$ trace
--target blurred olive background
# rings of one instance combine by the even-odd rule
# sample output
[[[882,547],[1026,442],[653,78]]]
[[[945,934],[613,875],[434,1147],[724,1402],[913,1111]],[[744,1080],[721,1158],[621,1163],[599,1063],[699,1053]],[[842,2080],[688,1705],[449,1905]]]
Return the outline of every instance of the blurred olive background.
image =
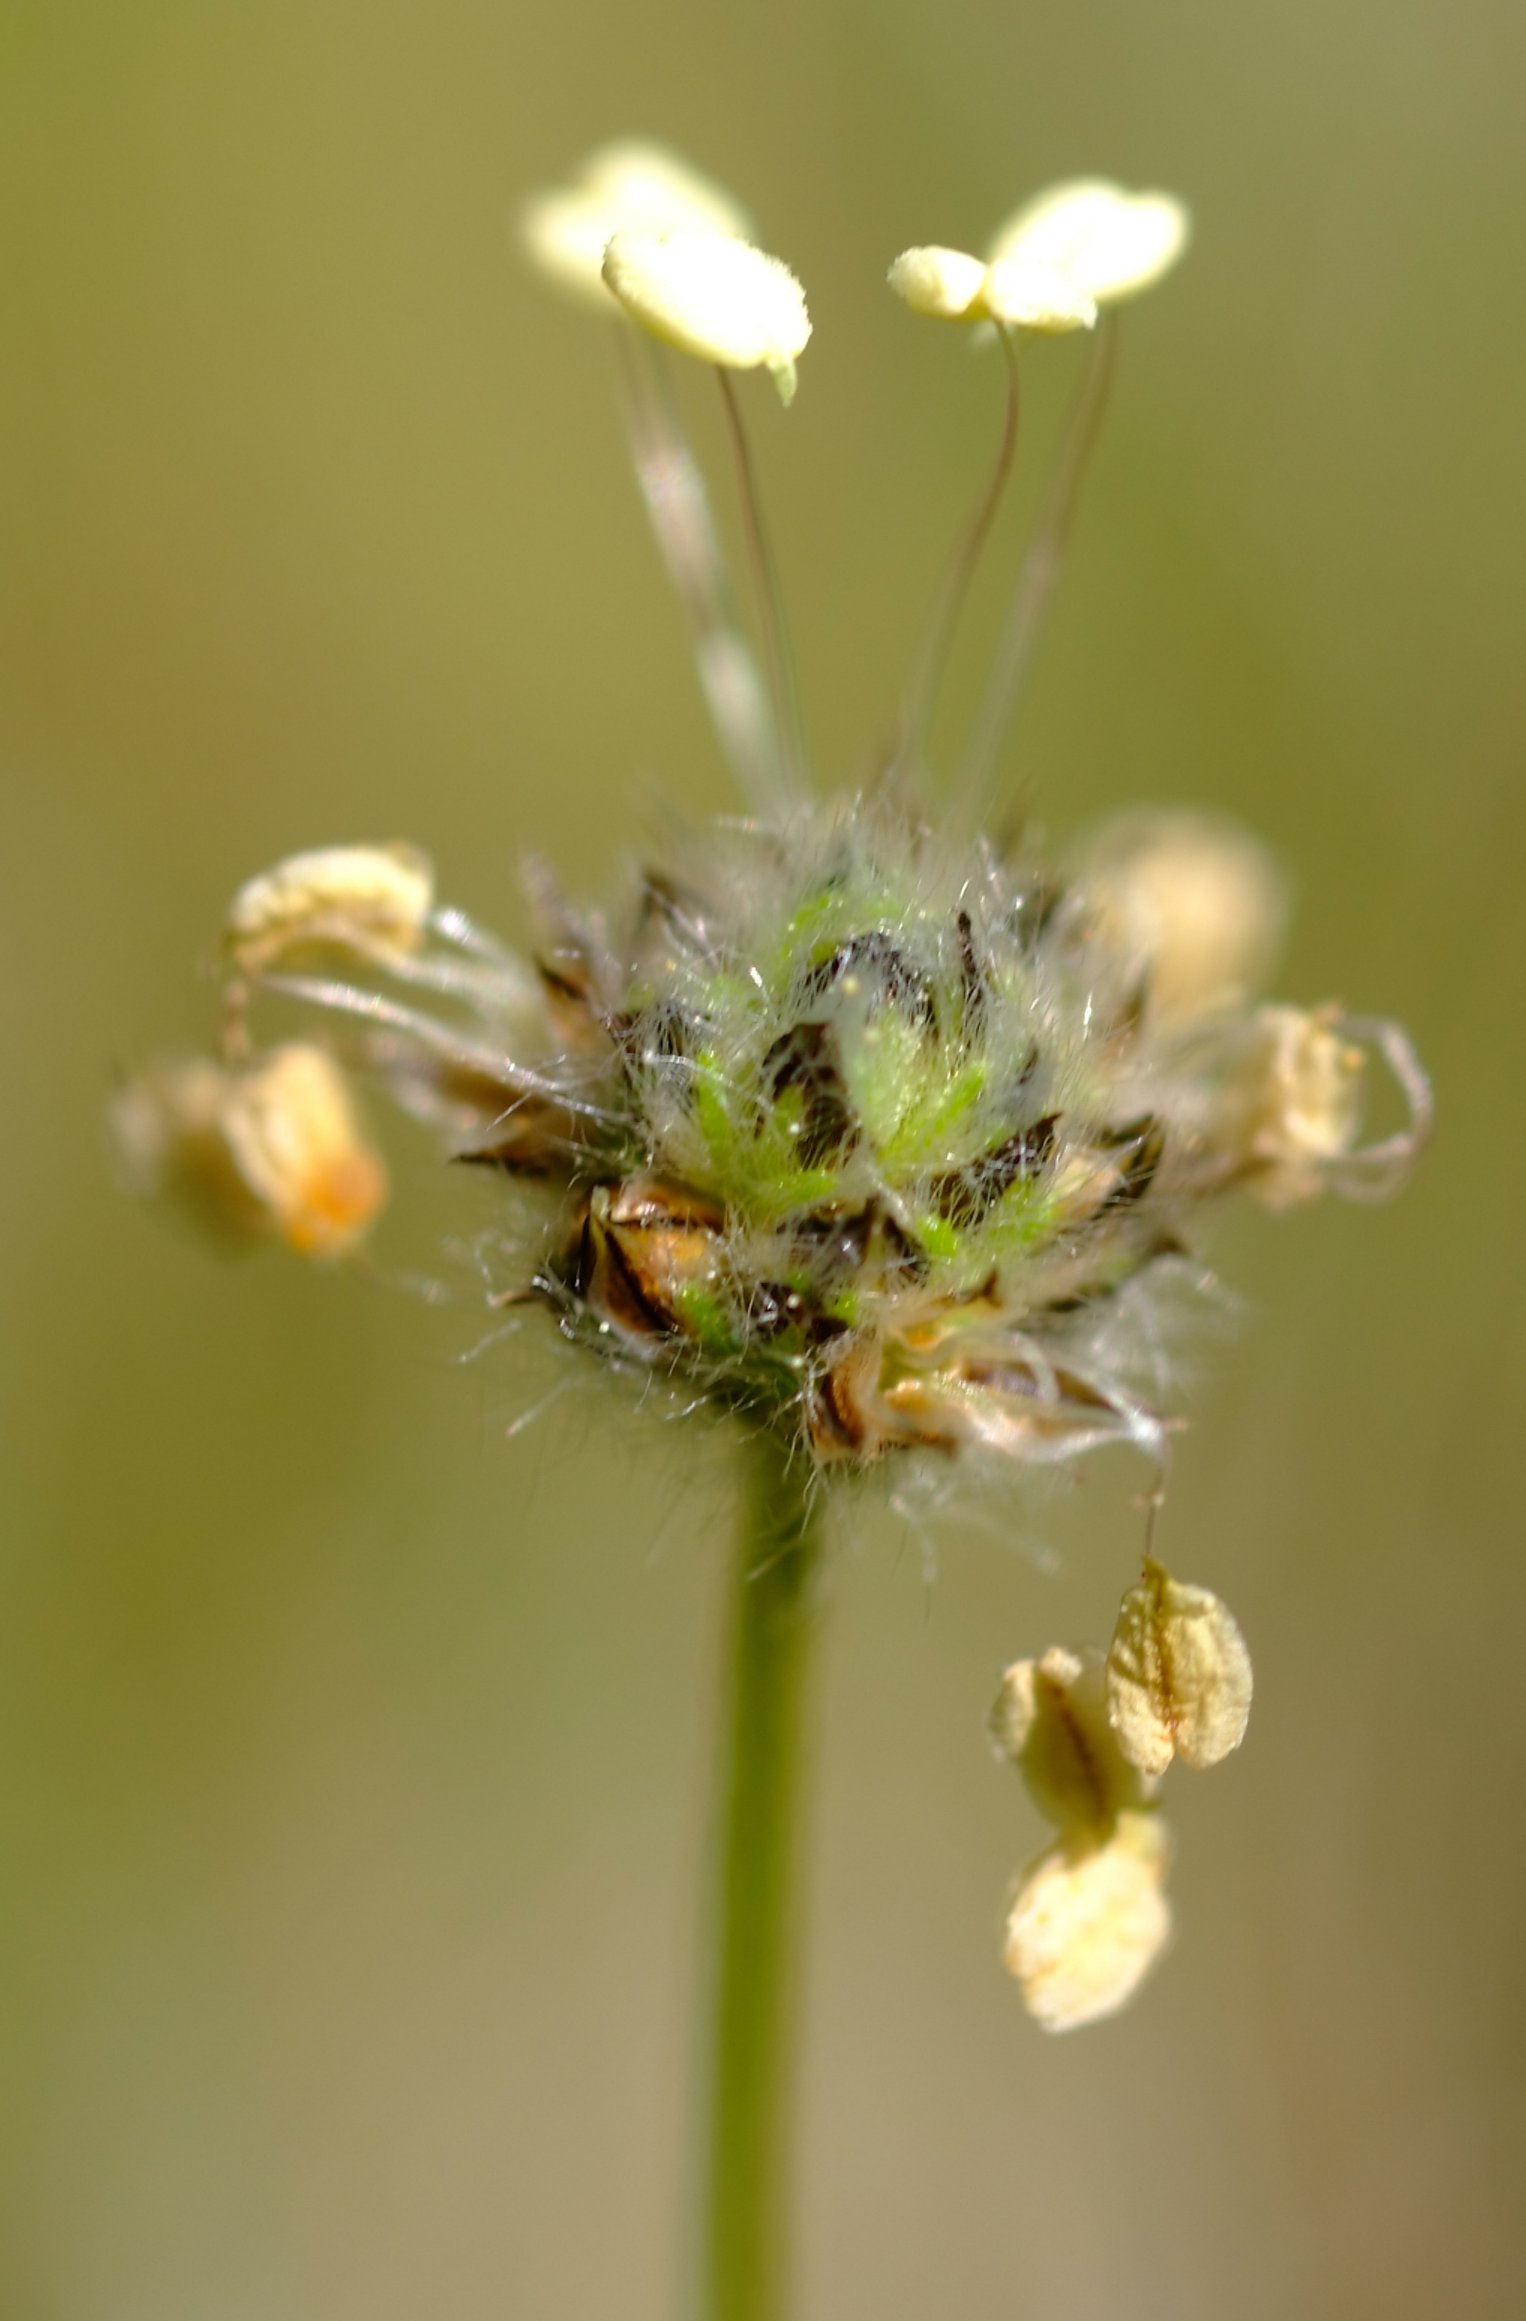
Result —
[[[928,1542],[869,1506],[845,1520],[822,1670],[802,2166],[802,2317],[1514,2314],[1524,2294],[1519,1154],[1521,723],[1523,20],[1510,0],[1044,5],[503,6],[11,2],[0,30],[3,481],[4,1541],[0,1567],[0,2302],[8,2321],[406,2321],[670,2314],[681,2201],[729,1471],[706,1428],[664,1429],[527,1337],[489,1348],[469,1264],[433,1246],[492,1224],[493,1186],[409,1181],[389,1251],[444,1266],[445,1305],[270,1260],[227,1266],[113,1192],[100,1118],[114,1068],[208,1033],[207,958],[231,887],[299,845],[408,834],[432,850],[451,898],[511,934],[526,849],[597,894],[663,802],[698,815],[730,805],[623,457],[608,335],[535,285],[511,248],[512,205],[612,133],[659,133],[732,182],[807,283],[818,328],[790,414],[748,392],[821,763],[847,781],[867,763],[995,432],[996,371],[894,306],[882,270],[909,241],[977,241],[1032,187],[1082,169],[1179,189],[1198,221],[1191,262],[1125,319],[1118,391],[1012,763],[1057,831],[1142,802],[1192,801],[1245,816],[1295,869],[1300,909],[1280,988],[1402,1017],[1436,1074],[1441,1127],[1421,1174],[1394,1207],[1228,1220],[1215,1254],[1244,1311],[1203,1348],[1161,1549],[1230,1598],[1253,1641],[1260,1694],[1244,1754],[1212,1778],[1173,1776],[1179,1946],[1130,2016],[1059,2042],[1033,2032],[996,1963],[1001,1896],[1040,1831],[981,1728],[1004,1659],[1105,1632],[1140,1539],[1123,1462],[935,1524]],[[1062,344],[1034,350],[1021,505],[1032,500],[1074,366]],[[948,683],[941,735],[956,742],[998,606],[988,589]]]

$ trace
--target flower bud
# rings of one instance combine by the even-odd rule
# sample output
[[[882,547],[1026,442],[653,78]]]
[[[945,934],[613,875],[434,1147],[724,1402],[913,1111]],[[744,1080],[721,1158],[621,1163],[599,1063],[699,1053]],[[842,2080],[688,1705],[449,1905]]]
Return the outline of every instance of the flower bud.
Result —
[[[381,846],[342,846],[299,853],[245,884],[232,899],[224,931],[225,948],[238,971],[258,976],[285,955],[314,947],[350,950],[376,960],[408,956],[419,950],[433,905],[433,869],[427,857],[414,847],[400,843]]]
[[[1166,1834],[1153,1813],[1132,1812],[1122,1815],[1108,1840],[1058,1844],[1040,1857],[1024,1877],[1008,1916],[1003,1961],[1020,1985],[1026,2008],[1044,2030],[1060,2032],[1109,2017],[1126,2004],[1163,1950],[1170,1933],[1171,1913],[1162,1888],[1168,1853]]]
[[[1158,1564],[1147,1559],[1141,1580],[1125,1594],[1106,1663],[1107,1714],[1124,1756],[1148,1775],[1162,1774],[1177,1754],[1191,1768],[1207,1768],[1239,1746],[1246,1728],[1252,1696],[1252,1668],[1244,1638],[1226,1606],[1210,1590],[1176,1580]]]

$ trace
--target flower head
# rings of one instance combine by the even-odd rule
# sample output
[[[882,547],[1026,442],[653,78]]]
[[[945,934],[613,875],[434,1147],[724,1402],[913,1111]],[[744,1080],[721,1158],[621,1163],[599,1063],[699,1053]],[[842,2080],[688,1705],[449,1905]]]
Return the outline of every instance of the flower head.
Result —
[[[964,780],[939,800],[922,764],[926,701],[954,614],[991,531],[1017,438],[1015,330],[1071,331],[1160,276],[1185,245],[1186,214],[1172,198],[1078,180],[1027,205],[982,259],[930,246],[897,259],[891,285],[919,313],[1000,324],[1009,374],[997,470],[951,565],[884,777],[859,796],[820,799],[808,787],[783,614],[738,403],[723,376],[758,608],[755,658],[673,398],[632,362],[633,440],[658,539],[684,602],[717,728],[754,807],[650,864],[610,912],[572,907],[537,873],[527,961],[436,900],[431,865],[411,847],[360,845],[300,852],[238,891],[223,927],[227,996],[218,1058],[149,1068],[118,1100],[116,1133],[134,1177],[224,1228],[328,1256],[353,1248],[383,1200],[384,1180],[347,1094],[347,1071],[381,1087],[457,1158],[503,1178],[511,1297],[543,1308],[566,1339],[617,1369],[765,1429],[821,1472],[899,1463],[1024,1466],[1124,1443],[1161,1471],[1171,1414],[1157,1308],[1162,1283],[1206,1278],[1193,1252],[1212,1208],[1243,1189],[1273,1208],[1397,1183],[1429,1123],[1425,1077],[1395,1025],[1259,999],[1281,913],[1281,886],[1252,840],[1196,816],[1137,816],[1070,853],[980,834],[990,770],[1055,569],[1106,375],[1092,359],[1013,606]],[[1250,1699],[1249,1658],[1225,1607],[1150,1563],[1125,1602],[1110,1655],[1052,1653],[1009,1671],[998,1732],[1058,1835],[1021,1886],[1006,1954],[1038,2019],[1060,2029],[1120,2006],[1163,1946],[1169,1922],[1152,1782],[1175,1755],[1206,1765],[1237,1745]],[[571,189],[531,205],[526,238],[548,269],[669,344],[727,369],[766,367],[786,395],[811,327],[795,277],[752,244],[731,199],[652,147],[600,152]],[[253,1030],[266,992],[324,1018],[331,1042],[258,1047]],[[1406,1124],[1364,1143],[1367,1067],[1379,1058],[1410,1108]]]
[[[916,802],[911,767],[859,799],[780,802],[745,824],[726,823],[645,872],[621,910],[584,915],[538,885],[536,956],[525,967],[436,901],[431,865],[407,845],[331,847],[296,855],[242,888],[228,910],[229,1081],[169,1080],[148,1110],[172,1152],[189,1117],[241,1123],[261,1082],[242,1058],[249,1004],[268,985],[320,1004],[337,1024],[348,1061],[437,1128],[451,1150],[554,1197],[521,1291],[548,1307],[566,1335],[639,1374],[657,1373],[782,1433],[820,1465],[861,1465],[916,1450],[1047,1461],[1120,1440],[1159,1458],[1164,1430],[1146,1359],[1154,1281],[1179,1269],[1206,1205],[1239,1186],[1280,1207],[1360,1176],[1365,1042],[1340,1015],[1255,1001],[1278,914],[1278,887],[1252,841],[1191,817],[1135,819],[1064,860],[964,834]],[[541,197],[526,225],[538,249],[572,203],[609,292],[650,331],[719,364],[790,370],[810,331],[803,296],[789,270],[741,238],[741,207],[660,148],[604,147],[565,194]],[[1078,180],[1031,201],[996,239],[990,263],[929,247],[898,259],[891,279],[922,312],[991,316],[995,278],[1015,268],[1078,305],[1143,287],[1181,250],[1186,216],[1172,198]],[[1400,1036],[1382,1026],[1376,1045],[1423,1106]]]
[[[1156,1816],[1128,1813],[1102,1840],[1082,1835],[1058,1842],[1028,1870],[1008,1912],[1003,1961],[1019,1984],[1031,2016],[1048,2032],[1066,2031],[1109,2018],[1126,2006],[1169,1942],[1172,1920],[1162,1885],[1169,1855],[1166,1832]]]

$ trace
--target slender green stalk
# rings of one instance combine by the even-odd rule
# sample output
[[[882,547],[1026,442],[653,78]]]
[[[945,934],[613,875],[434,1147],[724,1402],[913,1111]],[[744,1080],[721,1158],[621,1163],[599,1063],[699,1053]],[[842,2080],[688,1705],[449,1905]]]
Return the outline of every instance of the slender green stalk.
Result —
[[[715,1919],[712,2003],[697,2312],[701,2321],[783,2321],[787,2277],[799,1869],[807,1685],[816,1618],[814,1582],[821,1546],[820,1504],[810,1490],[810,1464],[765,1434],[752,1443],[735,1572]]]

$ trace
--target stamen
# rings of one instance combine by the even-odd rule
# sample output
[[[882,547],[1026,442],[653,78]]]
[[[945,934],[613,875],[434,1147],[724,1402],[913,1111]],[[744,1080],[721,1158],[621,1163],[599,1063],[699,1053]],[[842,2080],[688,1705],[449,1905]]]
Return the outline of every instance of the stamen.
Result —
[[[799,695],[778,574],[763,517],[761,497],[735,386],[729,369],[716,366],[737,470],[744,534],[757,597],[765,660],[780,739],[780,775],[785,804],[800,803],[809,792]]]
[[[1006,394],[1003,424],[995,464],[978,505],[954,548],[927,630],[903,698],[892,753],[892,765],[911,774],[924,748],[936,689],[943,672],[952,636],[1005,490],[1014,459],[1019,423],[1019,380],[1014,333],[1009,326],[996,325],[1006,367]]]
[[[352,1016],[377,1029],[394,1031],[414,1041],[425,1051],[480,1071],[517,1095],[545,1098],[568,1112],[605,1126],[617,1125],[620,1115],[579,1096],[553,1079],[515,1064],[496,1053],[476,1047],[430,1017],[362,988],[320,978],[274,975],[263,979],[262,989],[338,1013]]]
[[[1383,1060],[1403,1096],[1409,1114],[1406,1126],[1388,1137],[1350,1152],[1327,1170],[1330,1183],[1346,1198],[1377,1201],[1389,1197],[1399,1186],[1430,1135],[1434,1119],[1434,1099],[1431,1084],[1405,1031],[1390,1020],[1342,1015],[1335,1027],[1342,1035],[1370,1045]]]
[[[1066,428],[1052,482],[1020,572],[981,711],[955,795],[955,808],[961,818],[976,827],[985,819],[996,760],[1007,737],[1048,606],[1058,580],[1084,471],[1100,426],[1115,363],[1116,323],[1105,308],[1093,333],[1081,385]]]
[[[779,735],[750,646],[739,622],[724,555],[701,471],[682,427],[661,354],[644,336],[639,342],[622,332],[620,338],[632,457],[649,520],[670,579],[688,621],[702,692],[731,769],[750,804],[760,812],[776,811],[783,801]]]

